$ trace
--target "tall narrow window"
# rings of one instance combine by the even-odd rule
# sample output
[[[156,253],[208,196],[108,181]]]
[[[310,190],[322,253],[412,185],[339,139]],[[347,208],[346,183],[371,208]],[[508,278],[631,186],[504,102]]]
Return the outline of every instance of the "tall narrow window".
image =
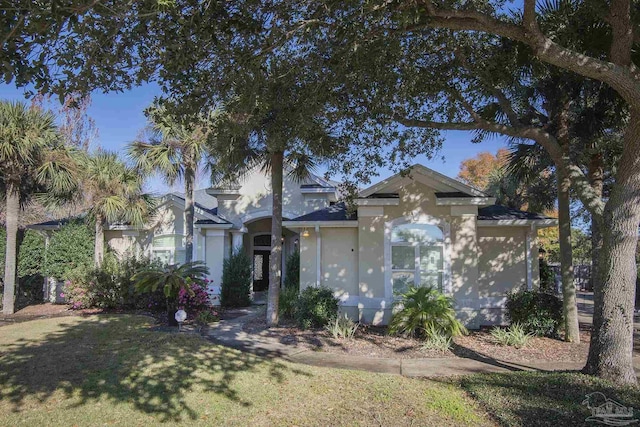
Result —
[[[394,294],[403,293],[411,286],[430,286],[442,291],[443,287],[444,259],[444,236],[442,231],[438,226],[427,224],[404,224],[393,227],[390,240],[391,248],[391,277]]]

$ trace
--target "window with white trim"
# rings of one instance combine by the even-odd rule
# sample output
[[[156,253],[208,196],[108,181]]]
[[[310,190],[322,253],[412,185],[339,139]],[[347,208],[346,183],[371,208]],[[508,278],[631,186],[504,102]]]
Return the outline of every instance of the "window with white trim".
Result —
[[[152,259],[156,259],[165,264],[182,264],[186,261],[185,236],[177,234],[170,234],[168,235],[161,235],[153,237],[152,246]]]
[[[431,286],[443,292],[444,260],[444,233],[439,227],[429,224],[410,223],[394,226],[391,230],[390,244],[391,258],[391,279],[394,294],[404,293],[411,286]]]

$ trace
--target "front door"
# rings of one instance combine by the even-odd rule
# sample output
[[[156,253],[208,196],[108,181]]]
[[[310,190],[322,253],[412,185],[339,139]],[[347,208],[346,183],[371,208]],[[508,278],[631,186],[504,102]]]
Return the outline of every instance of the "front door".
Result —
[[[269,280],[269,266],[270,250],[254,250],[253,261],[253,291],[256,292],[268,290]]]

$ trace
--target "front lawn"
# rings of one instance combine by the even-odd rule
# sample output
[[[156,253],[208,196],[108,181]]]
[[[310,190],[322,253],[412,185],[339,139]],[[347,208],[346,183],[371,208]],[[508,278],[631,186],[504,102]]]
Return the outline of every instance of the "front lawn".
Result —
[[[585,419],[590,415],[589,409],[582,404],[588,394],[599,392],[625,406],[633,407],[636,418],[640,418],[640,388],[616,388],[596,378],[575,373],[552,373],[518,372],[516,373],[475,375],[451,381],[467,391],[500,425],[513,426],[575,426],[594,425],[594,423],[585,423]]]
[[[68,317],[37,320],[0,327],[0,424],[8,426],[27,425],[78,425],[153,425],[158,423],[198,425],[434,425],[494,425],[493,421],[456,385],[380,374],[309,367],[259,357],[214,345],[196,335],[162,333],[149,330],[152,319],[130,315]]]

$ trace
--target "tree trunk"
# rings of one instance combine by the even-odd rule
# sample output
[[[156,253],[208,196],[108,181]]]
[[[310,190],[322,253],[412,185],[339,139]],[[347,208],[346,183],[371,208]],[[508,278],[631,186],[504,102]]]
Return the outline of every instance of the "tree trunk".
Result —
[[[592,291],[595,287],[595,282],[598,275],[598,262],[600,253],[602,246],[602,240],[600,218],[596,218],[591,214],[591,240],[592,244],[591,259],[590,286]],[[601,153],[597,153],[592,156],[589,166],[589,181],[595,192],[601,199],[603,195],[604,179],[604,167]]]
[[[194,199],[195,169],[189,164],[185,169],[184,183],[185,185],[185,209],[184,213],[186,230],[185,247],[185,262],[189,264],[193,259],[194,223],[194,209],[195,211]]]
[[[96,268],[101,267],[104,259],[104,229],[105,221],[101,215],[96,215],[95,222],[95,231],[94,254],[94,264]]]
[[[619,384],[636,384],[636,376],[634,371],[632,358],[633,346],[633,316],[637,270],[635,257],[638,241],[638,226],[640,222],[640,110],[632,108],[628,127],[625,134],[622,155],[620,159],[616,176],[616,180],[604,210],[601,233],[603,242],[599,260],[598,275],[594,290],[594,306],[593,329],[585,372],[596,375]]]
[[[563,300],[563,310],[565,325],[565,342],[579,343],[580,339],[575,282],[574,281],[571,236],[570,193],[571,180],[564,167],[558,167],[556,174],[558,201],[559,231],[559,243],[561,270],[561,276]],[[569,164],[570,160],[569,149],[570,145],[569,116],[571,101],[566,100],[561,106],[558,116],[558,138],[562,151],[562,159],[563,165]]]
[[[282,209],[283,177],[283,152],[276,152],[271,155],[271,179],[273,200],[272,207],[271,246],[269,274],[269,282],[267,312],[267,326],[277,326],[279,319],[278,307],[281,276],[282,252]]]
[[[569,342],[576,343],[580,342],[578,313],[577,308],[576,291],[574,279],[571,237],[570,198],[570,181],[566,175],[558,168],[557,175],[557,181],[559,224],[559,237],[562,291],[563,297],[563,310],[565,322],[565,340]]]
[[[20,197],[19,192],[19,186],[8,181],[6,191],[6,245],[3,300],[3,314],[14,314],[17,257],[17,234],[18,230],[19,202]]]

